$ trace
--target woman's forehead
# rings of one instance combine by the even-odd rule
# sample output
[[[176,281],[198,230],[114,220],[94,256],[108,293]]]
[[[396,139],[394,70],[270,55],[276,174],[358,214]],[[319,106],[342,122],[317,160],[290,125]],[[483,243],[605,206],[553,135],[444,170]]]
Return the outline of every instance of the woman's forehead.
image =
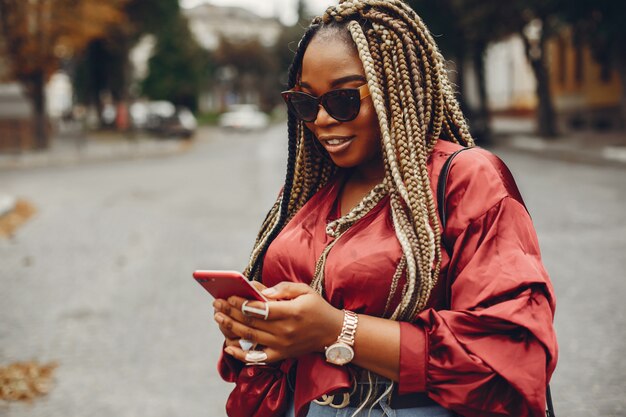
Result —
[[[302,63],[301,76],[301,83],[313,86],[316,85],[322,85],[332,86],[336,84],[338,80],[345,80],[345,82],[355,81],[358,76],[364,77],[365,73],[361,62],[355,49],[351,47],[343,42],[326,42],[314,38],[305,51]]]

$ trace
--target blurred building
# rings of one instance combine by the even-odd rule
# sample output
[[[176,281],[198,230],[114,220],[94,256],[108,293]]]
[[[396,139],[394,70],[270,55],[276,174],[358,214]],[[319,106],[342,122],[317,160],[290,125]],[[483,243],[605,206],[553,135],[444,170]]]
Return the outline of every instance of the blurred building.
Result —
[[[597,62],[588,46],[575,44],[571,29],[566,29],[548,41],[546,52],[553,100],[559,123],[562,130],[583,128],[600,129],[618,129],[624,125],[621,114],[622,82],[618,72]],[[486,84],[489,108],[491,112],[510,115],[530,115],[535,111],[537,104],[535,77],[526,57],[523,43],[520,37],[516,35],[497,43],[490,45],[486,53]],[[465,97],[469,105],[474,108],[478,107],[478,89],[472,65],[466,65],[465,81],[466,85]]]
[[[30,103],[27,98],[23,93],[21,86],[17,83],[0,83],[0,153],[5,152],[17,152],[35,147],[34,132],[32,128],[32,112]]]
[[[32,105],[21,84],[17,82],[0,83],[0,152],[15,152],[32,149],[36,146],[34,135]],[[60,71],[52,75],[45,88],[47,113],[52,123],[68,115],[72,108],[72,99],[73,91],[71,82],[66,73]]]
[[[487,84],[488,105],[492,111],[516,114],[523,114],[534,110],[537,105],[535,77],[526,57],[523,41],[519,36],[512,36],[507,39],[492,45],[488,48],[486,56],[485,76]],[[476,80],[475,76],[470,79]]]
[[[73,102],[73,86],[70,78],[64,71],[58,71],[51,77],[46,86],[46,102],[48,115],[53,119],[58,119],[71,113]]]
[[[536,92],[536,81],[532,70],[526,59],[523,42],[519,36],[512,36],[504,40],[490,45],[485,54],[485,80],[487,92],[488,107],[492,113],[516,115],[527,115],[533,112],[537,105]],[[477,109],[480,103],[476,73],[472,62],[468,60],[465,65],[464,88],[465,99],[470,108]]]
[[[183,9],[183,13],[187,18],[192,32],[201,46],[208,50],[213,51],[217,49],[222,39],[235,44],[239,42],[256,41],[263,47],[273,47],[282,33],[283,27],[278,19],[261,17],[250,11],[239,7],[223,6],[218,6],[205,3],[189,9]],[[227,66],[217,69],[214,79],[209,90],[202,93],[199,100],[199,109],[203,112],[210,112],[223,111],[233,105],[243,103],[260,105],[262,95],[260,89],[263,81],[253,74],[238,74],[236,68]],[[246,84],[246,88],[235,88],[236,84]]]
[[[222,37],[232,41],[244,41],[252,39],[259,40],[263,46],[274,46],[283,28],[278,19],[261,17],[248,10],[238,7],[218,6],[205,3],[189,9],[182,9],[188,20],[192,31],[201,45],[208,50],[213,50],[217,48]]]
[[[30,104],[21,87],[17,82],[13,82],[7,81],[7,64],[0,56],[0,153],[5,152],[17,152],[24,149],[30,149],[34,147],[34,133],[31,127],[32,113]]]
[[[561,126],[568,128],[589,128],[601,130],[619,128],[625,121],[621,120],[622,83],[626,80],[621,80],[618,72],[597,62],[589,46],[576,43],[571,29],[566,29],[549,41],[548,48],[550,67],[550,78],[554,101]]]

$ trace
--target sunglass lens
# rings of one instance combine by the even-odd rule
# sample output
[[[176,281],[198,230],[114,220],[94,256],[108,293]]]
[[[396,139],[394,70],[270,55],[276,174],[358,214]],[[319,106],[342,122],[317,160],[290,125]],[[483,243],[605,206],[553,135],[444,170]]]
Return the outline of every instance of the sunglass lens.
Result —
[[[358,115],[360,108],[360,98],[358,90],[350,89],[346,89],[342,90],[336,90],[328,93],[325,97],[324,104],[326,109],[331,116],[337,120],[342,121],[349,121],[354,119]]]
[[[293,92],[289,97],[289,103],[292,109],[296,116],[302,120],[309,122],[314,121],[317,115],[318,109],[318,105],[317,101],[313,98],[305,94],[301,93]]]

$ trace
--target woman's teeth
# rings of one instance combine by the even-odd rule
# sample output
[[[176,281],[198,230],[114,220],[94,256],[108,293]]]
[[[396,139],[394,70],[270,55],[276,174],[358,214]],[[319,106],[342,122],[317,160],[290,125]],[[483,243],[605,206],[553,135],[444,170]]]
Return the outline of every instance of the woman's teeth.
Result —
[[[346,138],[344,139],[334,139],[326,140],[326,143],[332,146],[334,146],[342,144],[350,140],[350,138]]]

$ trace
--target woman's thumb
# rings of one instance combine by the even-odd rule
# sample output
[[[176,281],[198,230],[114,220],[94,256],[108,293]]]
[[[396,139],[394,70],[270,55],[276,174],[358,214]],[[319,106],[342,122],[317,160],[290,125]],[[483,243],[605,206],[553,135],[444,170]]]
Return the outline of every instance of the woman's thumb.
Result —
[[[306,284],[302,283],[282,282],[273,287],[267,288],[261,292],[262,294],[269,298],[280,300],[287,300],[292,299],[305,294],[310,294],[315,292],[311,287]]]

